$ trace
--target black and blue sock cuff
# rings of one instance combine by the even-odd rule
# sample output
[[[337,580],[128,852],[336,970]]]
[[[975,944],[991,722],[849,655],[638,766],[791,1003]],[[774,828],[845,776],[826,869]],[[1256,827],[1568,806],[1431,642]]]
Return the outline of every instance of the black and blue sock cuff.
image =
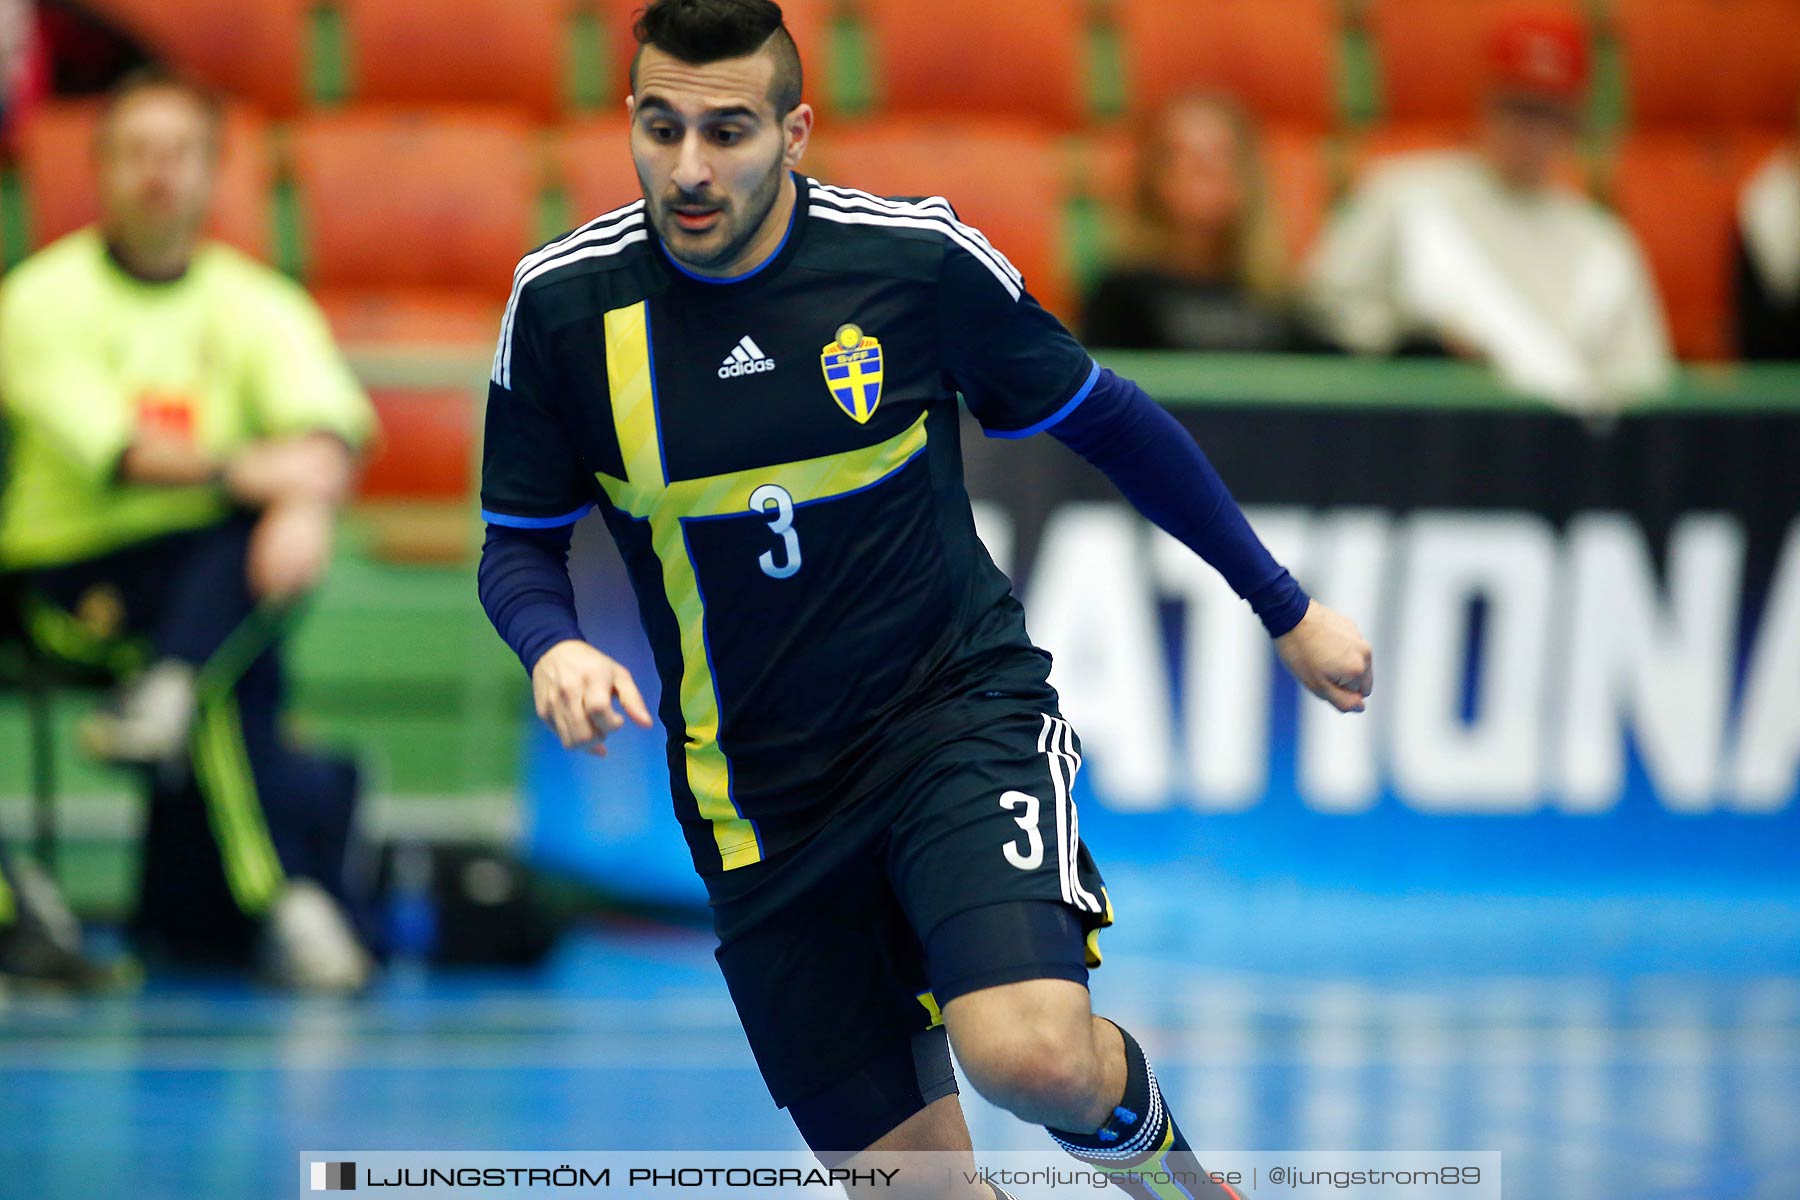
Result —
[[[1089,1133],[1077,1133],[1053,1129],[1047,1130],[1059,1146],[1077,1158],[1101,1164],[1121,1162],[1140,1158],[1157,1150],[1166,1136],[1170,1119],[1152,1068],[1138,1043],[1129,1033],[1120,1028],[1125,1050],[1127,1074],[1125,1090],[1120,1102],[1100,1129]]]

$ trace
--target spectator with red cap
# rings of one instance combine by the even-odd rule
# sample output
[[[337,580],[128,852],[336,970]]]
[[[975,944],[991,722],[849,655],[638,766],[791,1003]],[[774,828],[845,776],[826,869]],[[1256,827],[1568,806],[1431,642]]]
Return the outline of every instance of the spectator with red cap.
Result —
[[[1667,386],[1672,364],[1663,315],[1641,251],[1621,220],[1557,179],[1558,165],[1576,143],[1589,74],[1588,46],[1581,27],[1561,17],[1521,16],[1497,26],[1487,46],[1486,95],[1477,136],[1468,150],[1400,155],[1377,167],[1328,230],[1309,268],[1308,303],[1323,331],[1353,352],[1389,354],[1421,347],[1452,351],[1488,362],[1505,385],[1578,411],[1608,411]]]

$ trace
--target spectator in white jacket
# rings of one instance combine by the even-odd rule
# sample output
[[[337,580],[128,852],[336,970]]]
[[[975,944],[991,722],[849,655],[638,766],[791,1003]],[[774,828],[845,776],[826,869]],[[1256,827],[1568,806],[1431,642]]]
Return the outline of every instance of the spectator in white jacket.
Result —
[[[1618,218],[1557,179],[1557,168],[1580,132],[1580,104],[1588,82],[1588,48],[1580,27],[1557,17],[1517,17],[1496,28],[1489,42],[1487,93],[1479,134],[1469,150],[1407,154],[1378,165],[1329,228],[1308,269],[1308,307],[1322,331],[1349,350],[1375,355],[1431,348],[1485,360],[1505,385],[1579,412],[1607,412],[1667,386],[1672,366],[1666,326],[1652,280],[1635,239]]]

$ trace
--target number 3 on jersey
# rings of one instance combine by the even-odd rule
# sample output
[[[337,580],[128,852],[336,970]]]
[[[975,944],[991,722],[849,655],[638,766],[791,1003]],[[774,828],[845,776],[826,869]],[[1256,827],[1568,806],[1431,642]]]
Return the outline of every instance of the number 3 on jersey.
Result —
[[[765,484],[755,489],[750,498],[750,509],[769,518],[769,531],[781,536],[783,542],[784,560],[777,566],[774,551],[765,551],[759,557],[759,566],[766,575],[776,579],[790,578],[800,570],[802,561],[798,535],[792,528],[795,509],[791,494],[783,487],[773,484]]]

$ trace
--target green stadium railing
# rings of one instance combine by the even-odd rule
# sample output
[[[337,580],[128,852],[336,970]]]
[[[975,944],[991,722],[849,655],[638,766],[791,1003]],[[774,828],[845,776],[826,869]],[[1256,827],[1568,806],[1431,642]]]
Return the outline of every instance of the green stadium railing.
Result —
[[[1233,404],[1365,408],[1438,409],[1543,412],[1546,403],[1501,387],[1487,369],[1469,362],[1425,359],[1389,360],[1330,355],[1181,354],[1101,351],[1096,355],[1102,364],[1136,381],[1165,406],[1179,407]],[[1679,370],[1669,392],[1630,403],[1617,414],[1622,418],[1677,412],[1800,412],[1800,366],[1723,364],[1690,365]]]

